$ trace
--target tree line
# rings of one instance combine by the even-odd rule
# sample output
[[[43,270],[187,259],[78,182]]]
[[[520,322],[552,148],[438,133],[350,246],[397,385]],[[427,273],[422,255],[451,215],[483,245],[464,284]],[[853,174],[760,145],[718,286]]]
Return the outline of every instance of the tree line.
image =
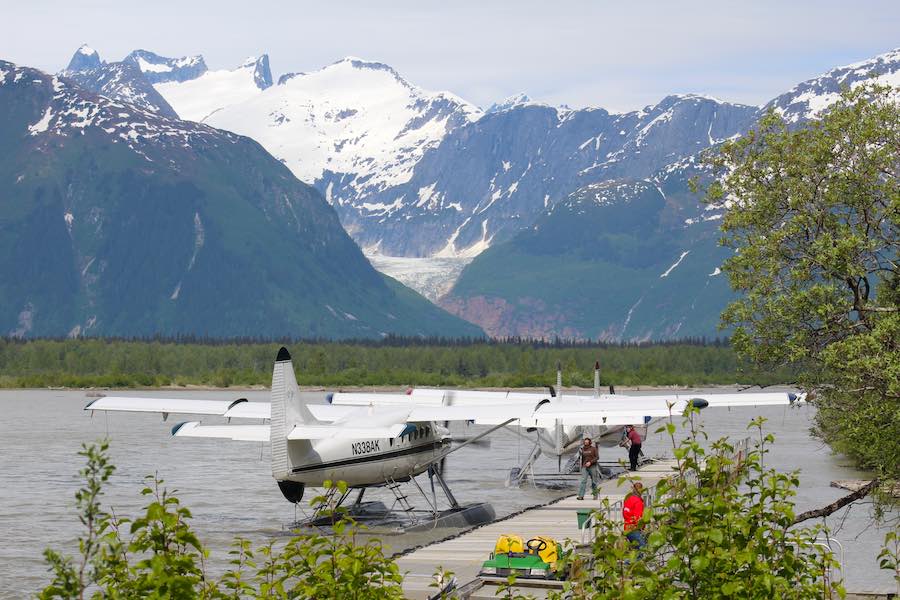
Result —
[[[518,339],[496,340],[473,339],[449,340],[390,337],[381,341],[270,340],[150,339],[0,339],[0,386],[8,388],[66,387],[152,387],[178,385],[229,386],[270,385],[273,360],[281,344],[290,347],[299,384],[313,386],[438,386],[541,387],[555,383],[557,363],[562,367],[564,386],[592,387],[594,362],[601,363],[601,385],[649,385],[774,384],[794,381],[790,369],[757,371],[736,355],[726,341],[694,339],[660,343],[616,344]]]

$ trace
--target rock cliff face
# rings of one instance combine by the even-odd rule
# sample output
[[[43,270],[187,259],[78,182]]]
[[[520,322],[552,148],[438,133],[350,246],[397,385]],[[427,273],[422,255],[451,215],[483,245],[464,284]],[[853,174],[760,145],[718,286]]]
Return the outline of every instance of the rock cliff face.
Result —
[[[136,66],[145,76],[148,82],[155,84],[171,82],[183,82],[195,79],[206,73],[208,69],[202,56],[188,56],[177,58],[163,57],[152,52],[138,49],[132,52],[122,60]]]
[[[340,225],[336,214],[315,189],[302,183],[251,139],[196,123],[168,118],[150,110],[88,91],[68,79],[0,61],[0,331],[19,336],[192,334],[219,336],[284,336],[377,337],[390,333],[409,335],[479,335],[480,329],[449,315],[374,270]]]

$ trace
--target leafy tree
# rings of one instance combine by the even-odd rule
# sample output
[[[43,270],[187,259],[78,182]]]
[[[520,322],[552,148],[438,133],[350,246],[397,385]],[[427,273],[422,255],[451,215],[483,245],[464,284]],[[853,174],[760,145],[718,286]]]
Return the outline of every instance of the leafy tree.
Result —
[[[723,312],[723,324],[735,326],[732,342],[738,352],[763,368],[793,365],[804,388],[817,391],[816,431],[837,450],[848,454],[883,477],[900,478],[900,227],[900,113],[895,90],[869,85],[846,91],[821,119],[799,127],[789,127],[774,111],[763,118],[756,130],[726,144],[708,160],[722,178],[709,189],[709,200],[730,206],[723,220],[724,244],[737,251],[723,266],[734,289],[744,294]]]
[[[824,577],[826,570],[836,564],[831,552],[813,543],[823,528],[794,527],[793,499],[798,483],[797,474],[784,474],[764,468],[763,460],[773,436],[764,434],[762,417],[750,423],[759,436],[754,449],[739,461],[734,459],[734,448],[723,438],[705,449],[706,435],[694,422],[693,409],[686,419],[691,434],[676,445],[672,420],[663,429],[671,436],[678,474],[658,484],[653,501],[640,521],[648,543],[638,551],[623,535],[621,522],[613,518],[610,506],[594,513],[597,534],[588,558],[571,553],[569,560],[570,575],[565,592],[580,598],[603,599],[748,599],[768,598],[817,599],[843,596],[842,586]]]

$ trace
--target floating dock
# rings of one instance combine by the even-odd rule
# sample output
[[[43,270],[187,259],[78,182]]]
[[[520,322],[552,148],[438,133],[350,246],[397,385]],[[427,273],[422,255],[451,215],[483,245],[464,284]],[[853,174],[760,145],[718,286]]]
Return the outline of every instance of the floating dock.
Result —
[[[483,562],[488,559],[499,536],[505,533],[520,535],[525,540],[541,535],[553,537],[559,541],[570,539],[580,543],[584,532],[578,528],[577,513],[578,509],[600,509],[605,498],[613,507],[611,517],[621,520],[621,503],[631,487],[626,482],[619,487],[617,477],[601,482],[598,500],[593,500],[589,493],[580,502],[574,494],[548,504],[530,508],[505,518],[469,530],[449,539],[433,543],[412,551],[398,558],[397,563],[404,576],[403,588],[406,597],[412,599],[428,599],[436,593],[436,589],[429,586],[438,567],[453,572],[460,587],[465,588],[469,598],[495,598],[496,587],[491,584],[482,588],[477,576]],[[647,491],[652,494],[652,490],[660,480],[674,472],[675,460],[665,459],[643,465],[633,475],[642,481]],[[541,598],[541,589],[523,589],[528,583],[522,583],[523,591]]]

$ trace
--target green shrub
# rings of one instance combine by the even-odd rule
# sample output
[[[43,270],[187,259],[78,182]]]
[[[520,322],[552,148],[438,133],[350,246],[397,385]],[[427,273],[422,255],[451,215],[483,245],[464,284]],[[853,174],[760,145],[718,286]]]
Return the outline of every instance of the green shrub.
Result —
[[[148,477],[148,485],[140,492],[149,500],[141,515],[130,520],[104,508],[100,502],[104,485],[115,470],[108,460],[108,442],[84,445],[80,453],[88,462],[80,472],[86,483],[76,494],[76,505],[84,528],[77,557],[65,557],[55,550],[47,549],[44,554],[53,579],[38,595],[40,599],[105,598],[202,599],[241,598],[366,600],[402,598],[401,576],[395,563],[384,555],[380,541],[370,537],[360,538],[361,527],[343,512],[328,506],[326,495],[312,499],[313,507],[333,516],[335,523],[329,536],[316,532],[298,534],[278,549],[273,541],[255,551],[245,539],[235,539],[229,568],[219,579],[211,579],[206,572],[208,552],[190,526],[191,513],[156,477]],[[340,482],[335,485],[342,494],[346,490],[346,484]]]

